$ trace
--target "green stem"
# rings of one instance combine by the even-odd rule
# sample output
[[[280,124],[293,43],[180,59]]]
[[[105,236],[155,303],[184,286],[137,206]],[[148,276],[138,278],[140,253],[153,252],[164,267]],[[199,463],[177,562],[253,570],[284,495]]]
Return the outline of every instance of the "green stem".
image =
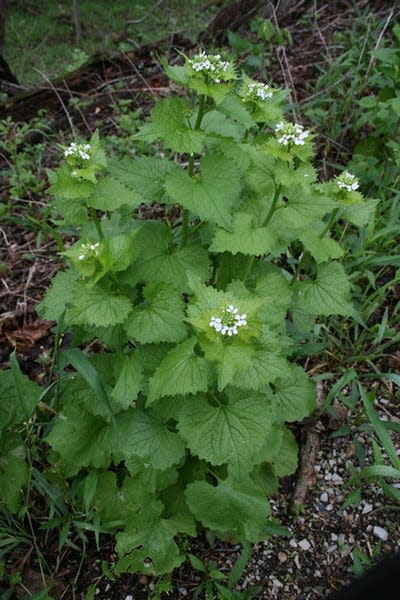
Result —
[[[261,226],[262,228],[266,227],[269,223],[276,209],[277,204],[279,199],[282,188],[281,183],[275,187],[275,191],[273,199],[269,210]],[[252,269],[255,260],[255,256],[250,256],[245,271],[243,281],[245,283]]]
[[[330,218],[329,218],[325,228],[319,236],[319,239],[322,239],[331,228],[334,223],[337,219],[337,216],[339,211],[339,207],[336,207],[332,212]]]
[[[101,223],[98,217],[95,209],[91,208],[90,213],[91,218],[92,218],[97,230],[99,237],[100,241],[103,242],[105,241],[105,237],[103,232],[102,230]]]
[[[269,223],[275,211],[279,198],[282,189],[282,185],[280,183],[275,189],[275,193],[268,213],[264,220],[263,225],[262,223],[262,228],[266,227]]]
[[[183,215],[182,226],[182,235],[181,239],[180,248],[183,248],[186,244],[189,232],[190,211],[188,209],[184,209]],[[194,130],[198,130],[201,126],[201,122],[205,112],[205,107],[206,97],[203,93],[199,97],[199,107],[197,116],[196,121],[194,126]],[[194,170],[194,155],[192,152],[189,157],[188,169],[188,173],[192,178]]]

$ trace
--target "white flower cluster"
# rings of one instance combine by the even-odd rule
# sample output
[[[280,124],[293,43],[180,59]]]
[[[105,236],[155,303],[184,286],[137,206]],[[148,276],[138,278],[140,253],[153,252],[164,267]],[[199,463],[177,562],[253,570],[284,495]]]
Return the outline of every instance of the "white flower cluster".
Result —
[[[206,54],[203,50],[200,53],[193,56],[188,62],[196,72],[201,72],[207,75],[211,75],[214,82],[219,83],[224,77],[223,75],[227,70],[230,64],[229,62],[221,60],[221,56],[218,54],[213,55],[211,54]]]
[[[81,261],[95,258],[99,256],[99,245],[101,245],[97,242],[98,243],[81,243],[81,249],[80,247],[81,253],[77,258]]]
[[[347,171],[344,171],[343,173],[336,177],[336,182],[339,188],[344,189],[350,192],[358,189],[359,185],[358,181],[355,176]]]
[[[298,145],[304,145],[306,139],[309,135],[309,131],[304,129],[300,124],[294,124],[286,122],[281,122],[276,125],[275,129],[275,133],[279,136],[278,141],[281,145],[287,146],[291,144]]]
[[[256,82],[248,84],[247,92],[247,96],[253,99],[259,99],[264,100],[272,98],[273,94],[273,90],[266,84]]]
[[[92,148],[90,144],[79,144],[75,142],[72,142],[69,147],[65,149],[64,154],[65,158],[66,157],[70,156],[77,159],[85,160],[89,160],[91,157],[90,153]]]
[[[221,316],[212,316],[209,323],[209,326],[215,329],[215,330],[223,335],[227,335],[230,336],[238,334],[238,328],[247,324],[247,314],[239,314],[239,309],[234,307],[232,304],[222,310]]]

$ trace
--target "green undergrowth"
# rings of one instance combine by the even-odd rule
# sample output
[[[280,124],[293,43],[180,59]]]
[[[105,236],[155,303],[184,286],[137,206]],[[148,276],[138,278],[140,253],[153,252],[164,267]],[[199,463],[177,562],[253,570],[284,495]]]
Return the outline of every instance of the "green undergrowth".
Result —
[[[47,2],[39,3],[29,0],[22,2],[11,2],[9,6],[6,24],[5,57],[21,85],[29,86],[48,78],[52,79],[78,67],[98,51],[120,52],[131,51],[138,47],[167,37],[176,32],[194,41],[215,13],[216,8],[212,3],[199,0],[174,0],[160,3],[153,12],[155,2],[148,0],[133,3],[129,0],[118,0],[118,2],[99,2],[95,0],[78,0],[82,25],[82,38],[76,45],[72,13],[72,2]],[[127,20],[139,20],[147,16],[143,21],[137,24],[126,25]]]

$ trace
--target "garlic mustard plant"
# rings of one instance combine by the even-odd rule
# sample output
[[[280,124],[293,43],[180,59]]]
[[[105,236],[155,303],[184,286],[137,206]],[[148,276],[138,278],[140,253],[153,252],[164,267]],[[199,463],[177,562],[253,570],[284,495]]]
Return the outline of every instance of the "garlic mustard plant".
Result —
[[[80,144],[73,142],[64,150],[64,157],[66,158],[70,157],[74,159],[83,160],[90,160],[91,144]]]
[[[39,309],[44,318],[58,321],[58,332],[70,332],[72,348],[64,351],[60,364],[76,371],[60,377],[61,396],[57,415],[48,430],[47,441],[51,449],[52,470],[82,491],[83,509],[95,511],[99,525],[116,524],[117,572],[169,573],[185,559],[178,536],[194,536],[204,528],[223,538],[254,543],[266,539],[265,528],[272,510],[267,498],[278,489],[279,479],[297,470],[297,443],[287,423],[304,419],[315,407],[315,382],[295,359],[303,344],[329,314],[351,317],[354,312],[349,279],[340,261],[344,250],[332,232],[336,218],[358,227],[372,220],[374,204],[354,189],[355,181],[347,175],[321,183],[313,166],[312,141],[317,134],[285,120],[285,93],[237,74],[234,63],[204,51],[173,66],[163,63],[165,72],[183,92],[160,99],[132,138],[150,152],[118,159],[106,155],[97,132],[84,146],[73,146],[58,169],[49,173],[53,208],[77,234],[77,241],[63,252],[66,267],[56,275]],[[141,219],[139,207],[161,205],[166,218]]]
[[[223,335],[227,335],[230,336],[238,334],[238,328],[242,326],[247,325],[247,314],[239,314],[239,309],[234,307],[233,305],[229,305],[221,311],[221,315],[216,317],[217,316],[212,316],[209,323],[210,327],[214,328],[215,330]]]
[[[359,184],[355,176],[347,171],[345,171],[336,177],[336,182],[339,188],[346,190],[350,192],[355,191],[359,188]]]
[[[187,61],[196,72],[211,78],[215,83],[219,83],[225,79],[225,74],[227,74],[230,63],[227,61],[223,61],[220,54],[206,54],[204,50]]]
[[[309,136],[309,131],[304,129],[300,124],[294,124],[287,122],[280,121],[275,127],[275,132],[277,136],[279,143],[285,146],[288,146],[292,144],[301,146],[305,144],[306,140]]]
[[[273,89],[269,85],[261,83],[253,82],[255,83],[249,83],[247,89],[247,96],[253,99],[257,99],[266,100],[272,98],[273,94]]]

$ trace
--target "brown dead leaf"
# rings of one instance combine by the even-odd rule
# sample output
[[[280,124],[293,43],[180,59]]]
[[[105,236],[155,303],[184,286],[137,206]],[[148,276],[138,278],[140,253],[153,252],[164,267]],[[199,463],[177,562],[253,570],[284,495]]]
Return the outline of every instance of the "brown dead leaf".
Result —
[[[48,335],[49,329],[55,325],[55,321],[50,321],[38,319],[30,324],[22,328],[14,330],[5,334],[10,345],[16,348],[17,352],[25,352],[34,347],[36,342],[42,338]]]

